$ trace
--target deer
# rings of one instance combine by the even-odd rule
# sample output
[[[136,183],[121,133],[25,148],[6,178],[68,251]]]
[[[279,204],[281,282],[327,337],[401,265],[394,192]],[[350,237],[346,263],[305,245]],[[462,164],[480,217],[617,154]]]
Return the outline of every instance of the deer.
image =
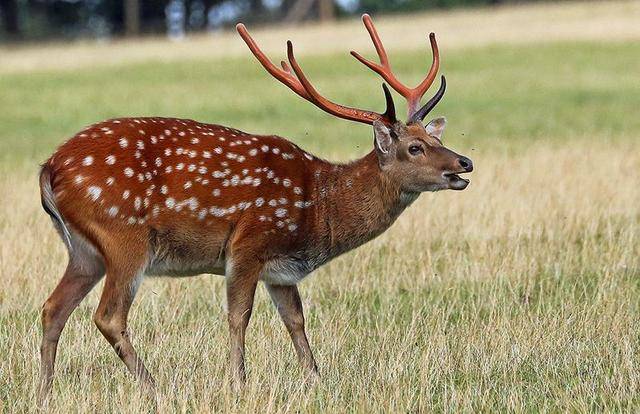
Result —
[[[51,389],[58,341],[70,314],[104,276],[104,286],[93,318],[97,327],[141,386],[155,391],[155,381],[134,349],[127,326],[128,312],[144,277],[162,276],[179,277],[208,274],[225,276],[227,321],[229,332],[230,384],[239,391],[245,383],[245,338],[258,282],[264,283],[290,337],[305,375],[316,377],[319,371],[306,335],[302,301],[297,284],[320,266],[382,234],[424,192],[465,189],[470,181],[459,175],[473,171],[473,161],[443,146],[444,116],[424,123],[424,119],[443,97],[447,81],[441,76],[439,89],[423,106],[419,103],[437,76],[441,60],[434,32],[429,35],[433,61],[425,78],[413,89],[400,82],[391,68],[388,56],[369,15],[362,18],[381,63],[370,61],[353,51],[351,55],[382,77],[386,110],[382,113],[340,105],[322,96],[310,82],[295,57],[292,42],[287,40],[287,60],[278,67],[265,55],[241,22],[235,28],[263,68],[297,95],[335,117],[370,125],[373,130],[373,149],[366,155],[349,163],[332,163],[308,152],[287,139],[274,135],[258,135],[223,126],[186,119],[147,117],[111,119],[88,126],[61,145],[41,167],[39,178],[42,205],[68,250],[68,264],[61,279],[42,307],[40,398],[46,398]],[[387,84],[407,101],[408,121],[397,120],[393,97]]]

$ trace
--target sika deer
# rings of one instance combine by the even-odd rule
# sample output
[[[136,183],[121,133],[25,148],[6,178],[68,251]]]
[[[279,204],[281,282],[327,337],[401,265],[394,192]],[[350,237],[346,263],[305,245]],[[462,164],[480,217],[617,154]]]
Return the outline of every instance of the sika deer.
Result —
[[[419,109],[419,100],[435,79],[440,60],[434,34],[430,38],[434,61],[426,78],[414,90],[402,85],[393,75],[384,49],[368,15],[362,17],[381,60],[377,65],[352,52],[356,58],[378,73],[408,101],[409,117],[406,123],[397,120],[391,93],[383,84],[387,107],[383,114],[337,105],[317,93],[294,58],[292,43],[288,42],[288,62],[278,68],[269,61],[240,23],[236,29],[265,69],[303,98],[334,116],[373,125],[374,149],[364,157],[347,164],[334,164],[316,157],[281,137],[250,134],[222,126],[170,118],[126,118],[109,120],[87,127],[64,144],[43,164],[40,176],[42,203],[69,250],[69,264],[60,282],[42,308],[41,395],[46,396],[51,386],[57,343],[69,315],[106,272],[106,282],[93,320],[131,372],[146,385],[153,386],[153,380],[131,344],[127,331],[127,315],[140,283],[145,275],[167,275],[180,276],[208,273],[226,275],[231,370],[235,386],[244,383],[245,331],[250,318],[257,282],[263,281],[289,332],[300,361],[310,374],[318,372],[304,329],[304,316],[296,283],[323,264],[383,233],[421,192],[465,188],[469,182],[456,174],[473,171],[472,161],[442,146],[441,139],[446,121],[440,117],[423,126],[422,120],[444,95],[445,78],[435,96]]]

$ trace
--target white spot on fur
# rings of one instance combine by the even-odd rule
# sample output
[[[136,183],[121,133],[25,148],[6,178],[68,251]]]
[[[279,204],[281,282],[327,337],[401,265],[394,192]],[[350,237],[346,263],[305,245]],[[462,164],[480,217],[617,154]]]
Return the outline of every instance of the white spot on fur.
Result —
[[[94,201],[95,201],[100,197],[102,190],[100,187],[96,186],[90,186],[89,188],[88,186],[87,192],[90,198]]]
[[[108,165],[113,165],[115,163],[116,159],[117,158],[113,155],[108,155],[105,159],[105,163]]]
[[[82,164],[84,166],[88,166],[92,165],[94,160],[93,156],[87,156],[83,159]]]
[[[126,148],[128,145],[128,140],[124,137],[123,137],[119,139],[119,144],[121,148]]]
[[[126,176],[130,178],[134,175],[133,169],[129,167],[126,167],[124,170],[125,177]]]
[[[314,203],[311,201],[297,201],[293,203],[296,208],[305,208],[309,207]]]

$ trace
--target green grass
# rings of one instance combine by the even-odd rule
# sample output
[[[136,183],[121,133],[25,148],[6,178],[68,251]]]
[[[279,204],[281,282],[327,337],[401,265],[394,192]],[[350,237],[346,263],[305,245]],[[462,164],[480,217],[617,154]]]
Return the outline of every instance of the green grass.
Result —
[[[172,116],[224,124],[259,133],[275,133],[292,138],[310,150],[336,155],[359,153],[357,146],[369,148],[371,134],[368,127],[333,119],[302,100],[265,73],[253,59],[219,61],[153,62],[107,69],[75,70],[55,73],[9,74],[1,77],[0,152],[3,160],[45,158],[56,146],[83,126],[106,118],[135,115]],[[640,69],[640,45],[636,42],[612,44],[559,44],[530,47],[502,46],[444,53],[442,72],[450,79],[446,97],[434,113],[446,114],[449,120],[447,139],[463,149],[478,144],[492,147],[519,144],[542,139],[561,143],[573,139],[617,139],[634,137],[640,128],[640,117],[628,116],[631,110],[640,106],[640,91],[637,87],[637,74]],[[345,54],[302,58],[302,65],[322,92],[340,103],[381,110],[383,101],[379,78]],[[425,49],[416,52],[392,55],[393,64],[402,79],[412,85],[420,79],[430,59]],[[396,95],[397,106],[404,111],[404,102]]]
[[[145,280],[129,318],[135,346],[158,381],[162,412],[506,412],[626,412],[640,409],[640,260],[640,189],[639,42],[506,46],[443,52],[443,71],[450,82],[446,97],[434,113],[450,120],[444,142],[473,158],[476,167],[469,190],[425,195],[382,237],[320,269],[301,284],[310,339],[323,374],[319,384],[303,385],[288,336],[261,287],[247,339],[249,382],[246,392],[238,398],[228,388],[223,279],[216,277]],[[3,75],[0,79],[0,194],[0,232],[3,236],[0,253],[0,412],[32,412],[37,381],[40,306],[60,278],[65,261],[64,250],[39,204],[35,173],[37,163],[45,159],[59,143],[87,124],[106,118],[131,115],[158,115],[184,117],[289,137],[313,152],[332,159],[347,159],[366,153],[372,145],[370,128],[333,119],[306,103],[265,74],[252,59],[216,61],[154,62],[103,69]],[[130,376],[90,320],[101,290],[100,284],[71,317],[61,339],[51,411],[149,411]],[[380,110],[383,102],[379,80],[343,55],[302,57],[301,63],[322,92],[340,102]],[[431,58],[424,50],[390,56],[402,79],[416,83]]]

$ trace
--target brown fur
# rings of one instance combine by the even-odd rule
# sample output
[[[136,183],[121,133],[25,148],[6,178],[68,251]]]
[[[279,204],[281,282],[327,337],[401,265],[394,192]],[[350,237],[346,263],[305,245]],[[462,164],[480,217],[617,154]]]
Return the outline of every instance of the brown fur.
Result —
[[[155,118],[109,120],[89,127],[69,140],[44,164],[41,182],[43,204],[61,232],[70,234],[68,266],[64,276],[43,307],[42,377],[41,396],[45,397],[50,388],[58,339],[70,313],[106,272],[105,286],[94,318],[97,326],[129,369],[144,384],[153,389],[153,379],[134,350],[127,331],[127,316],[142,275],[166,274],[179,276],[209,273],[226,274],[232,372],[236,385],[244,382],[244,340],[258,280],[264,280],[290,334],[300,361],[310,374],[318,372],[304,330],[304,317],[296,283],[310,272],[335,257],[374,238],[389,227],[425,186],[446,186],[444,173],[460,172],[458,155],[441,146],[439,138],[428,135],[423,126],[398,124],[388,129],[376,129],[376,141],[390,145],[386,154],[376,150],[349,164],[333,164],[308,154],[284,138],[247,134],[233,129],[186,120]],[[425,148],[425,156],[417,158],[406,151],[416,141]]]

